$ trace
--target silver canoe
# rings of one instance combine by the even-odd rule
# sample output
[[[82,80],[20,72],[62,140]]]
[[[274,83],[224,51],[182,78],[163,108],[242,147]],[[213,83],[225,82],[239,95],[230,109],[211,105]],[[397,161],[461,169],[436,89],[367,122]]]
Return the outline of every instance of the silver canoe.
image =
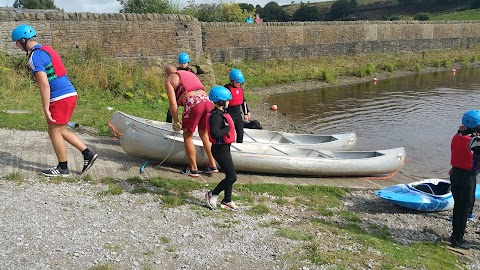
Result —
[[[256,145],[260,143],[262,144],[275,145],[288,145],[292,147],[299,147],[329,150],[351,150],[355,148],[357,140],[356,133],[347,133],[327,135],[290,133],[255,129],[244,129],[244,144],[254,143]],[[145,119],[117,111],[110,117],[108,124],[111,131],[115,137],[120,138],[130,123],[135,123],[140,126],[144,125],[149,126],[153,126],[164,131],[173,132],[172,125],[169,123]]]
[[[245,144],[232,144],[231,153],[236,169],[240,171],[263,173],[320,176],[368,176],[392,173],[399,169],[405,160],[405,151],[403,147],[388,150],[366,151],[337,151],[296,148],[278,144],[274,146],[266,144]],[[167,131],[158,126],[150,125],[139,126],[135,123],[130,123],[124,131],[120,141],[122,149],[129,155],[144,159],[162,161],[172,164],[188,165],[181,134]],[[197,153],[197,162],[200,167],[207,164],[207,158],[200,140],[194,140]]]

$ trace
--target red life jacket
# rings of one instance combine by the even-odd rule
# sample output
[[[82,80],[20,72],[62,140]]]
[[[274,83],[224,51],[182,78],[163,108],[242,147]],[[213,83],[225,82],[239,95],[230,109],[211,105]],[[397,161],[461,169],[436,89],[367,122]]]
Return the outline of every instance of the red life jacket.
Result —
[[[52,62],[48,65],[46,66],[46,70],[47,78],[49,82],[54,79],[60,77],[61,77],[67,74],[66,68],[65,68],[61,59],[57,52],[51,47],[47,45],[42,45],[41,47],[32,49],[32,52],[36,50],[41,50],[47,53],[50,57]]]
[[[451,164],[453,167],[469,171],[471,171],[473,166],[473,155],[471,149],[469,149],[469,143],[472,138],[470,135],[465,135],[457,134],[452,138],[451,149]]]
[[[229,106],[236,106],[241,105],[244,101],[244,94],[241,85],[239,87],[235,87],[231,84],[229,84],[225,87],[228,89],[229,89],[232,95],[232,100],[229,101]]]
[[[224,118],[227,122],[230,127],[230,129],[228,133],[222,137],[223,138],[217,139],[213,138],[211,134],[210,121],[209,121],[211,114],[211,112],[207,114],[207,128],[209,136],[209,141],[213,144],[230,144],[236,141],[236,135],[234,123],[232,118],[228,113],[224,113],[223,116]]]
[[[205,89],[200,80],[194,73],[187,71],[178,70],[176,73],[179,77],[179,83],[175,90],[175,94],[177,101],[178,104],[183,105],[181,101],[183,97],[186,93],[191,92],[197,90],[205,90]]]

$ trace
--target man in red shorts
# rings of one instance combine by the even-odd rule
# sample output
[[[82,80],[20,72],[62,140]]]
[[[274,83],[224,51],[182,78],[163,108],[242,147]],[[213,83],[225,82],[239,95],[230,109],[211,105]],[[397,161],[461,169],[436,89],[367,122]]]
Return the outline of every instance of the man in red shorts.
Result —
[[[20,25],[13,30],[11,37],[17,47],[21,50],[26,52],[28,59],[28,64],[39,87],[43,108],[44,114],[48,124],[48,133],[58,160],[58,165],[51,169],[43,170],[42,174],[46,176],[69,176],[69,171],[67,161],[67,151],[65,141],[66,141],[81,151],[84,157],[84,161],[82,173],[89,169],[97,159],[98,155],[89,150],[81,140],[73,133],[66,128],[67,123],[69,122],[75,108],[77,101],[77,92],[69,80],[64,66],[59,56],[55,50],[49,46],[39,44],[35,41],[36,33],[34,29],[29,25]]]
[[[166,68],[165,88],[169,101],[169,109],[173,117],[173,128],[176,132],[183,128],[183,134],[185,151],[190,165],[186,168],[181,170],[181,173],[194,177],[198,177],[199,173],[196,161],[196,152],[193,140],[193,134],[198,125],[198,132],[203,144],[206,153],[208,157],[209,163],[205,171],[208,175],[218,171],[211,150],[211,145],[206,127],[207,123],[207,115],[213,108],[213,104],[209,99],[204,90],[205,89],[198,77],[192,72],[180,70],[177,71],[175,67],[170,66]],[[181,125],[179,122],[178,114],[178,105],[184,106]]]

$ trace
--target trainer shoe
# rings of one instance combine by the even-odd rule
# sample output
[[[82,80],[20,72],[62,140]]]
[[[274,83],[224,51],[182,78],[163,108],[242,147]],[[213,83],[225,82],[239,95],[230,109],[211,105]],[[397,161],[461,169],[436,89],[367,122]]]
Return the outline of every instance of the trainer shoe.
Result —
[[[221,208],[230,210],[234,211],[238,209],[238,208],[233,201],[229,202],[226,202],[222,201],[220,205]]]
[[[467,219],[467,224],[469,222],[473,222],[474,220],[474,215],[473,214],[469,214],[468,218]]]
[[[450,239],[451,246],[455,248],[466,249],[470,249],[470,245],[463,239],[461,241],[457,241],[452,239]]]
[[[91,155],[88,159],[84,159],[84,165],[81,173],[83,173],[89,169],[93,165],[96,160],[98,156],[98,154],[95,154]]]
[[[51,177],[55,177],[59,176],[61,177],[65,177],[69,176],[69,172],[68,168],[66,169],[62,169],[58,166],[50,169],[44,170],[43,169],[42,173],[44,176]]]
[[[211,166],[207,166],[204,170],[205,173],[210,176],[214,173],[218,173],[219,171],[216,166],[210,167]]]
[[[216,209],[218,196],[213,194],[211,190],[205,194],[205,199],[207,203],[207,204],[210,208],[210,209],[214,210]]]
[[[187,175],[191,177],[195,178],[199,176],[199,174],[198,170],[191,170],[189,166],[185,168],[180,171],[180,173],[181,173],[185,175]]]

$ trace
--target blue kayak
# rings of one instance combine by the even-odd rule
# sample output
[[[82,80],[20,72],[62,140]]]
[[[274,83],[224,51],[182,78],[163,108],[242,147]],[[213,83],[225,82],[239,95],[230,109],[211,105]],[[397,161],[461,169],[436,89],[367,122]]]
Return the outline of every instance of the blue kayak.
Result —
[[[376,191],[375,195],[381,198],[392,202],[400,206],[420,211],[441,211],[453,209],[454,203],[453,197],[450,188],[450,181],[439,179],[427,179],[407,184],[398,184]],[[476,184],[475,198],[480,198],[480,185]]]

